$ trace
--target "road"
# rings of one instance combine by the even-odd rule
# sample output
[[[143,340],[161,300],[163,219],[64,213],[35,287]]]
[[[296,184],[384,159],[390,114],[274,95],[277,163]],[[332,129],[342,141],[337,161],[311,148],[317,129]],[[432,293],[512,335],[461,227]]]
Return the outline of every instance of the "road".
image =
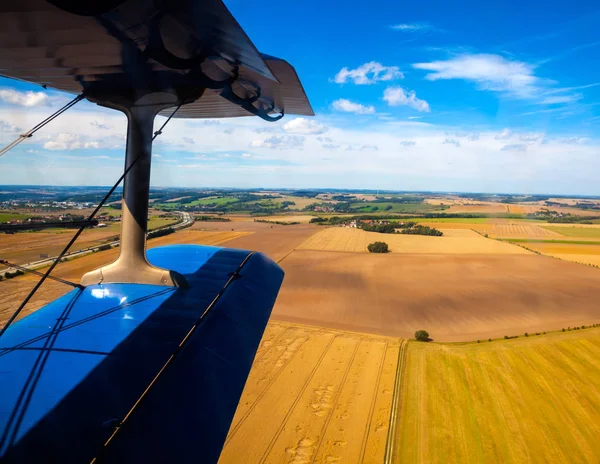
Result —
[[[112,248],[120,245],[120,240],[109,242],[96,245],[83,249],[67,253],[63,259],[71,259],[93,253],[93,252],[98,251],[101,246],[110,245]],[[156,229],[153,231],[170,228],[177,230],[179,230],[190,226],[195,222],[191,214],[186,212],[175,211],[175,213],[180,215],[180,219],[177,223]],[[56,258],[56,256],[25,264],[20,264],[21,267],[34,270],[50,265]],[[0,276],[4,277],[6,272],[14,272],[15,268],[7,267],[9,268],[0,269]]]

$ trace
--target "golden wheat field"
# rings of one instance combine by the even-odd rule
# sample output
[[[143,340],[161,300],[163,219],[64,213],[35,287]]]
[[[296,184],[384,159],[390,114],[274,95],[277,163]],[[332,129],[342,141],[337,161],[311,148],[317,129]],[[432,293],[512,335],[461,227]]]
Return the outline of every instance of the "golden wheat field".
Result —
[[[373,463],[383,462],[390,421],[390,417],[400,343],[398,339],[275,322],[270,322],[264,335],[230,429],[219,464],[259,463]]]
[[[575,331],[489,342],[464,344],[433,344],[409,342],[406,351],[394,463],[600,463],[600,334],[600,328]]]
[[[530,242],[522,244],[530,249],[546,255],[568,261],[599,266],[600,266],[600,245],[594,245],[562,243],[533,243]],[[580,240],[586,240],[585,238]]]
[[[462,229],[447,230],[441,229],[446,235],[441,237],[415,235],[387,234],[368,232],[358,229],[339,227],[326,228],[310,237],[297,248],[299,249],[329,251],[368,252],[367,247],[371,242],[382,241],[388,243],[391,253],[450,254],[529,254],[526,250],[509,244],[487,239],[470,230]]]

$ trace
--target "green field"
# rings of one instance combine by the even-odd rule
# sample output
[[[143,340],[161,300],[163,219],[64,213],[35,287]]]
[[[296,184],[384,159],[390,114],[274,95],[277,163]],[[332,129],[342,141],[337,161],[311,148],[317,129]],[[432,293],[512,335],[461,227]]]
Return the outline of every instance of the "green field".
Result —
[[[22,220],[26,219],[30,217],[30,215],[10,212],[0,212],[0,223],[3,223],[16,220]]]
[[[442,209],[438,206],[425,203],[406,203],[380,202],[354,202],[349,205],[353,213],[365,213],[372,212],[374,207],[379,208],[374,212],[381,213],[424,213],[434,211],[442,211]],[[389,209],[385,208],[392,207]]]
[[[600,461],[600,328],[480,343],[448,344],[409,342],[406,355],[394,462],[411,463],[588,463]]]
[[[541,226],[544,228],[553,232],[558,233],[564,236],[571,237],[596,237],[600,238],[600,228],[575,227],[563,226],[562,227],[556,226]]]
[[[427,223],[425,222],[436,223],[456,223],[475,224],[479,224],[488,223],[490,219],[485,217],[481,218],[436,218],[416,217],[411,218],[402,218],[403,221],[411,221],[420,222]]]
[[[206,205],[210,205],[214,204],[218,207],[222,207],[232,203],[238,202],[238,198],[228,197],[219,197],[217,198],[205,198],[199,199],[189,203],[189,206]]]

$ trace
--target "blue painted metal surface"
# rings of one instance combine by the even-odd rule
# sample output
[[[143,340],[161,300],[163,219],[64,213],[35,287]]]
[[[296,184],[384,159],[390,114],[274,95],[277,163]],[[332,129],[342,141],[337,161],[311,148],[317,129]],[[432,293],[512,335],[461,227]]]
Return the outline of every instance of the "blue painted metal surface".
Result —
[[[34,462],[87,463],[96,457],[101,462],[216,462],[218,458],[256,351],[283,278],[283,273],[277,265],[260,254],[239,250],[190,245],[176,245],[148,250],[148,259],[155,265],[175,270],[186,277],[190,287],[177,289],[146,285],[124,284],[97,285],[71,292],[13,325],[0,340],[0,461],[5,462]],[[105,442],[151,383],[150,389],[105,448]],[[198,324],[182,349],[177,348],[196,323]],[[174,352],[178,352],[153,384],[154,379]]]

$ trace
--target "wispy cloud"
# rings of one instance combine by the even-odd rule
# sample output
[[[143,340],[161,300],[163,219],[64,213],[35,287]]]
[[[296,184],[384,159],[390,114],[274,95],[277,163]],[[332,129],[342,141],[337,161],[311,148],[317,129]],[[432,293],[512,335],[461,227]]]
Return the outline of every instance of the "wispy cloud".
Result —
[[[374,106],[367,106],[345,99],[338,99],[332,103],[332,108],[339,111],[357,114],[374,114],[375,110]]]
[[[508,144],[500,148],[500,151],[516,151],[523,152],[527,150],[527,145],[523,144]]]
[[[583,98],[583,94],[570,94],[566,95],[557,95],[545,97],[539,102],[542,104],[546,104],[550,105],[557,104],[567,104],[577,102]]]
[[[429,71],[425,78],[431,81],[454,79],[462,79],[476,83],[481,89],[505,93],[520,98],[531,98],[540,93],[545,82],[534,74],[535,66],[524,62],[509,60],[499,55],[483,54],[464,54],[445,60],[435,61],[427,63],[414,63],[413,68]]]
[[[451,138],[447,138],[442,141],[442,144],[448,144],[453,145],[457,147],[460,147],[460,141]]]
[[[391,106],[408,106],[422,112],[429,112],[430,108],[428,102],[420,99],[416,97],[416,91],[407,91],[400,87],[387,87],[384,92],[383,99]]]
[[[442,31],[427,22],[417,22],[415,23],[403,23],[397,24],[390,26],[391,29],[404,32],[410,32],[412,33],[417,32],[438,31]]]
[[[274,135],[262,140],[256,140],[252,141],[251,146],[258,148],[269,148],[276,149],[274,148],[284,149],[295,148],[299,148],[303,146],[305,141],[305,137],[301,136],[291,136],[287,135],[279,136]]]
[[[583,99],[583,94],[577,91],[600,85],[600,83],[595,83],[570,87],[557,87],[556,81],[536,75],[537,65],[521,61],[509,59],[500,55],[463,53],[444,60],[413,64],[413,68],[429,71],[425,78],[432,81],[455,79],[460,79],[472,82],[481,90],[492,91],[517,99],[527,100],[534,104],[549,105],[561,104],[565,105],[574,104]],[[534,114],[538,111],[533,111],[523,114]]]
[[[345,67],[340,70],[333,79],[333,82],[340,84],[351,82],[358,85],[367,85],[382,81],[389,81],[399,79],[403,79],[404,75],[397,66],[385,66],[378,62],[372,61],[362,65],[355,69],[350,69]]]
[[[108,130],[112,128],[111,127],[105,124],[99,122],[95,120],[91,122],[90,121],[90,125],[98,129]]]
[[[511,138],[512,137],[512,133],[510,129],[506,128],[499,133],[494,136],[494,139],[497,140],[507,140]]]

